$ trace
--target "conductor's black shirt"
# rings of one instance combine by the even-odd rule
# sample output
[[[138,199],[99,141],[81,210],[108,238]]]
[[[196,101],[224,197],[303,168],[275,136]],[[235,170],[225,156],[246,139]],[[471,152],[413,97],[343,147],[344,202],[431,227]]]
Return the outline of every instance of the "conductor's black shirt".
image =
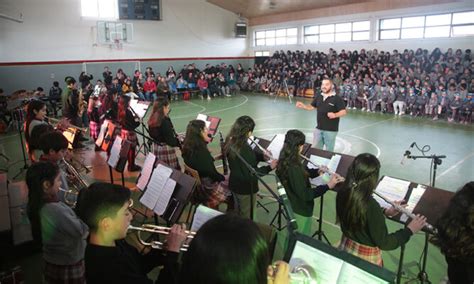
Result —
[[[329,119],[327,115],[330,112],[336,113],[344,109],[345,109],[345,104],[342,98],[337,95],[333,95],[326,98],[326,100],[323,99],[323,95],[318,94],[311,104],[315,108],[317,109],[317,128],[324,131],[338,131],[339,122],[339,118]]]

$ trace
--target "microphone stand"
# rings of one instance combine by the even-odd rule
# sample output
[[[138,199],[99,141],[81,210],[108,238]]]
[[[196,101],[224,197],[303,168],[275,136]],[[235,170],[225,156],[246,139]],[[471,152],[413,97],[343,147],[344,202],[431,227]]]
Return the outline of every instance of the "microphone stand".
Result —
[[[289,205],[290,204],[286,205],[282,197],[275,193],[265,181],[261,178],[261,174],[258,173],[234,148],[235,147],[230,147],[230,149],[238,158],[242,162],[252,175],[256,177],[260,182],[270,193],[277,201],[279,205],[279,209],[278,209],[277,213],[271,223],[272,223],[277,215],[278,217],[279,226],[276,228],[280,231],[286,227],[286,225],[281,228],[281,215],[283,215],[287,221],[289,233],[293,233],[297,228],[297,224],[292,212],[293,212]],[[251,194],[251,218],[253,221],[253,191]],[[282,186],[278,189],[284,192],[284,188]]]
[[[414,159],[412,160],[421,159],[431,159],[432,161],[432,166],[433,174],[432,178],[430,182],[431,187],[435,187],[436,178],[437,166],[442,164],[442,159],[446,158],[446,155],[435,155],[423,156],[425,155],[420,156],[412,155],[408,154],[407,157],[409,159]],[[428,253],[428,249],[429,233],[425,231],[425,243],[423,253],[423,258],[422,263],[421,270],[418,275],[418,279],[423,283],[428,282],[426,283],[431,283],[428,279],[428,275],[426,271],[426,265]]]

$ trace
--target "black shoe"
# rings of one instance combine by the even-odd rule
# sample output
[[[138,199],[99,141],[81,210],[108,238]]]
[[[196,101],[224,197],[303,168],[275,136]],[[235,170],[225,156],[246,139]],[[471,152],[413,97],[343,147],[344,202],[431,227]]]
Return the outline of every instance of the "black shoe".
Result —
[[[101,147],[98,147],[96,144],[94,150],[94,151],[98,152],[96,151],[102,151]]]
[[[131,165],[133,166],[129,166],[128,169],[129,172],[133,172],[140,171],[141,169],[141,167],[137,165]]]

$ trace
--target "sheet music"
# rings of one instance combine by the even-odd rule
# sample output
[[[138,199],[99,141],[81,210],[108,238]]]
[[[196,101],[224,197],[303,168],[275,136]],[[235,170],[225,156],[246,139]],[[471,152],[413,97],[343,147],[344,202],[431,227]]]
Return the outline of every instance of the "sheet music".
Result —
[[[337,281],[338,284],[343,284],[348,283],[346,284],[359,283],[366,283],[377,284],[388,283],[388,282],[373,275],[351,264],[344,262],[340,271]]]
[[[377,186],[376,191],[388,199],[392,201],[396,201],[403,200],[405,197],[409,188],[410,182],[394,178],[388,176],[384,176]],[[392,206],[377,196],[373,195],[375,199],[380,205],[381,207],[385,208],[389,208]]]
[[[119,160],[121,147],[122,143],[122,138],[119,136],[117,136],[114,141],[113,145],[111,149],[110,154],[108,161],[108,165],[114,168],[115,167],[117,166]]]
[[[73,146],[75,136],[75,132],[70,131],[66,130],[62,132],[63,136],[67,139],[68,143],[68,149],[73,149],[73,148],[72,144]]]
[[[426,186],[419,184],[418,185],[418,186],[412,190],[412,191],[408,200],[406,209],[412,212],[420,200],[426,190]],[[405,214],[403,214],[399,219],[403,222],[407,221],[409,217]]]
[[[100,129],[100,131],[97,139],[95,143],[99,148],[102,144],[105,137],[106,131],[107,131],[108,121],[104,121],[101,126]]]
[[[193,221],[191,227],[191,231],[198,231],[201,226],[205,223],[211,219],[215,217],[223,214],[222,212],[212,209],[202,205],[199,205],[196,210],[194,214]]]
[[[207,120],[208,118],[208,116],[203,114],[198,114],[196,120],[200,120],[204,122],[205,122],[206,127],[209,128],[211,124],[211,122]]]
[[[310,155],[310,160],[314,163],[321,166],[326,166],[332,172],[336,172],[338,166],[341,159],[341,155],[335,154],[329,159],[314,155]],[[310,183],[313,185],[317,186],[326,184],[330,181],[331,175],[327,173],[324,174],[319,176],[312,179],[310,179]],[[308,168],[313,169],[317,168],[313,165],[314,164],[308,163],[308,164]]]
[[[318,283],[337,283],[339,272],[344,262],[344,261],[312,247],[304,243],[298,241],[295,247],[293,252],[289,263],[292,270],[295,266],[304,264],[308,265],[314,269],[316,273]]]
[[[138,180],[137,183],[137,188],[138,188],[142,191],[144,190],[147,185],[152,173],[154,168],[154,164],[156,160],[156,156],[152,153],[148,153],[148,155],[147,155]]]
[[[130,106],[139,118],[142,119],[145,115],[148,109],[149,105],[148,103],[139,102],[138,100],[133,99],[131,100],[130,101]]]
[[[175,188],[176,184],[176,181],[170,178],[168,178],[164,186],[160,192],[158,196],[158,199],[153,211],[159,215],[163,215],[168,205]]]
[[[277,134],[272,140],[270,144],[267,148],[267,150],[271,152],[274,159],[278,159],[280,155],[281,150],[282,150],[285,138],[285,134]]]
[[[140,199],[140,201],[143,205],[152,210],[154,209],[158,201],[160,194],[166,183],[166,182],[172,173],[172,169],[169,168],[161,164],[159,164],[153,172],[149,183],[147,189],[143,195]]]

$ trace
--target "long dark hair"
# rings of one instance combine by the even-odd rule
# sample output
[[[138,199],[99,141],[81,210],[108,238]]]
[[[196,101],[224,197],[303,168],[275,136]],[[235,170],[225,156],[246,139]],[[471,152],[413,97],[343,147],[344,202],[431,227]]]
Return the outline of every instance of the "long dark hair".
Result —
[[[350,232],[356,232],[360,230],[365,226],[367,219],[366,215],[368,202],[375,188],[378,181],[380,166],[380,162],[373,154],[364,153],[357,156],[349,167],[346,179],[337,194],[336,201],[336,207],[337,219],[341,226]]]
[[[151,127],[159,127],[165,117],[164,111],[164,107],[168,106],[171,103],[165,98],[158,98],[154,103],[152,113],[148,121],[148,126]]]
[[[29,129],[30,123],[34,120],[36,116],[36,112],[40,111],[45,105],[45,103],[41,101],[37,100],[34,100],[30,101],[27,107],[26,117],[25,128],[25,137],[26,141],[30,141]]]
[[[301,162],[301,158],[299,154],[299,147],[305,143],[305,135],[301,131],[297,130],[289,130],[286,134],[284,143],[278,161],[278,165],[276,171],[277,176],[279,177],[285,187],[288,185],[288,169],[291,167],[299,167],[304,168]]]
[[[441,251],[447,256],[453,258],[465,259],[474,257],[474,182],[472,181],[464,185],[464,187],[456,193],[450,201],[449,205],[445,212],[436,224],[439,234],[432,240],[436,245],[440,247]]]
[[[231,284],[238,284],[242,283],[253,284],[262,284],[267,283],[267,267],[270,262],[269,252],[267,244],[259,229],[255,223],[250,220],[233,215],[221,215],[210,220],[201,227],[192,242],[187,252],[183,257],[182,271],[179,283],[211,284],[218,284],[222,283]]]
[[[127,124],[126,119],[126,113],[128,108],[130,104],[130,97],[123,95],[122,95],[119,100],[118,105],[118,110],[117,119],[119,123],[123,126],[124,126]]]
[[[32,227],[33,236],[36,241],[41,241],[41,228],[40,211],[47,201],[47,197],[44,191],[43,185],[44,181],[53,184],[55,179],[59,173],[59,168],[57,165],[50,162],[44,162],[40,161],[31,165],[28,169],[26,175],[26,182],[28,189],[28,195],[27,214],[30,220]]]
[[[182,154],[192,156],[193,152],[198,150],[207,149],[206,144],[201,134],[205,127],[205,122],[201,120],[193,120],[188,123],[182,149]]]
[[[255,123],[251,117],[247,116],[241,116],[235,121],[229,133],[226,138],[225,147],[225,151],[228,155],[233,157],[235,155],[231,149],[232,147],[235,151],[239,152],[242,147],[247,141],[248,137],[247,134],[253,131],[255,127]]]

